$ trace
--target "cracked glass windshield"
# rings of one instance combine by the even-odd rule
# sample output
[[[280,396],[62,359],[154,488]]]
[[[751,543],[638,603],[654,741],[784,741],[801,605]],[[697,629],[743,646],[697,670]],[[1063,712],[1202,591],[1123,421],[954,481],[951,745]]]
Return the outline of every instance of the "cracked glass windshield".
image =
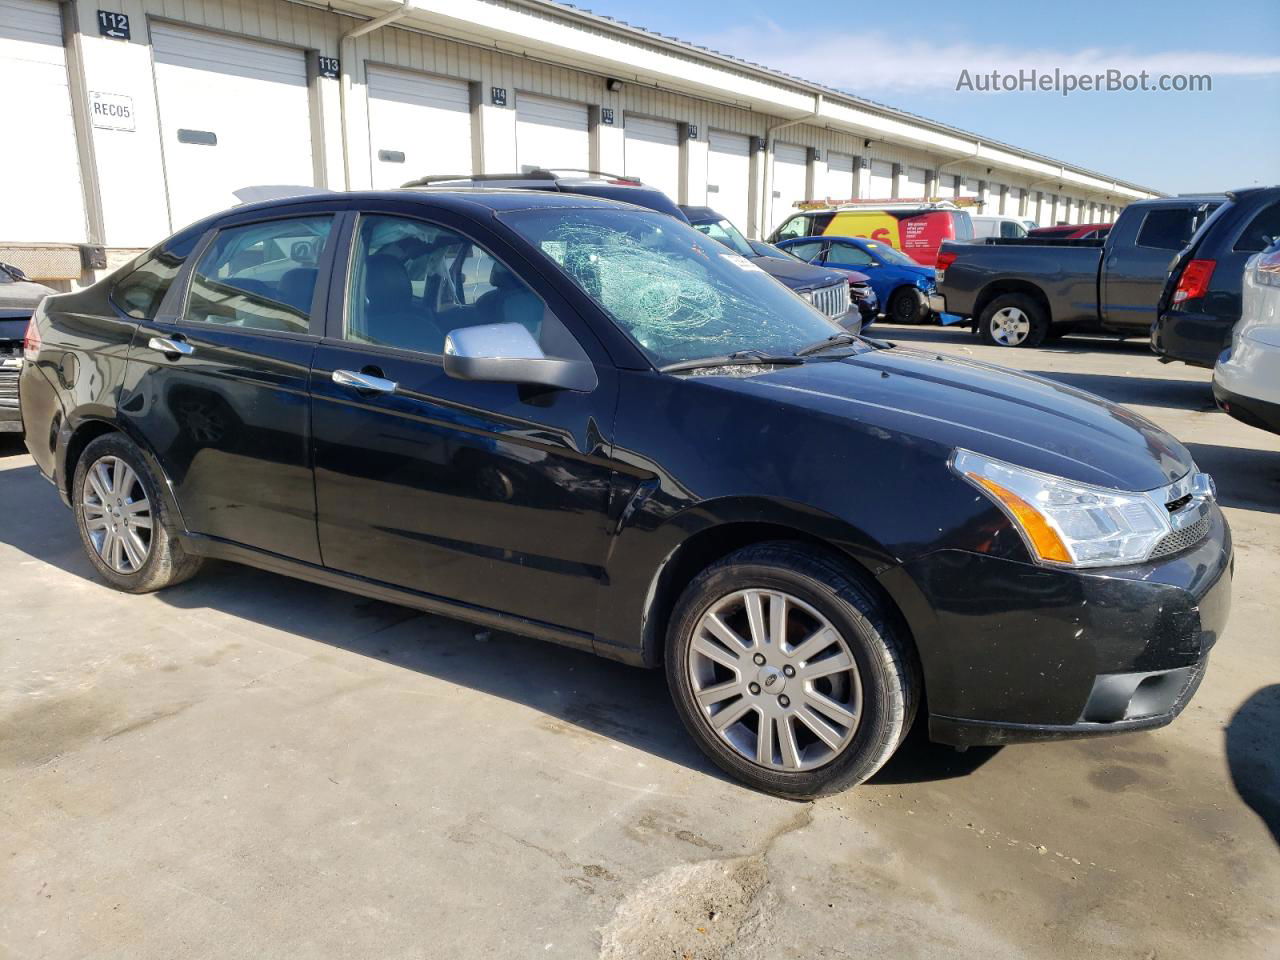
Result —
[[[740,255],[682,223],[661,214],[585,208],[508,213],[502,219],[554,261],[582,290],[604,309],[658,367],[747,351],[784,356],[840,332],[841,328]]]

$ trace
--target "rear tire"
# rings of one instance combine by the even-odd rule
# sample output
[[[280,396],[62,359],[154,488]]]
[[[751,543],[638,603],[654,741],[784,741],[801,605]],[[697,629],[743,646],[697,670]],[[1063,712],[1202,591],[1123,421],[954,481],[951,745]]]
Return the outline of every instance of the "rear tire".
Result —
[[[743,548],[706,569],[691,582],[674,609],[666,645],[666,673],[675,706],[691,736],[708,757],[731,776],[757,789],[790,799],[807,799],[844,790],[871,778],[898,748],[914,718],[920,687],[914,651],[879,600],[839,563],[796,543],[774,542]]]
[[[1043,343],[1050,330],[1050,323],[1047,313],[1037,301],[1023,294],[1005,294],[995,298],[983,309],[978,322],[978,329],[982,342],[987,345],[1002,347],[1038,347]]]
[[[147,593],[177,584],[195,575],[202,563],[201,558],[186,553],[179,538],[180,525],[175,522],[161,493],[161,482],[137,446],[127,438],[115,433],[101,436],[88,443],[77,463],[70,491],[78,529],[88,557],[101,577],[118,590],[133,593]]]
[[[915,287],[901,287],[890,296],[888,315],[894,322],[910,325],[916,325],[924,323],[928,319],[930,312],[928,303],[923,293]]]

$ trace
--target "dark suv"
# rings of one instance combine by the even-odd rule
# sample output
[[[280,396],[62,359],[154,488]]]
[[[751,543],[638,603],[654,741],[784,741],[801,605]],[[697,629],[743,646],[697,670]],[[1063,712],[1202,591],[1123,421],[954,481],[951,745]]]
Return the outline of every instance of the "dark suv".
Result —
[[[1175,439],[1127,409],[1040,378],[855,338],[738,255],[669,216],[602,199],[533,191],[423,191],[321,195],[240,207],[187,228],[94,286],[45,300],[33,322],[20,384],[30,454],[71,508],[88,556],[103,579],[125,592],[152,591],[190,578],[207,556],[228,559],[648,667],[664,664],[676,708],[697,744],[727,771],[760,789],[808,798],[865,780],[895,751],[923,703],[933,739],[962,746],[1143,729],[1169,723],[1193,695],[1228,615],[1233,546],[1210,482]]]
[[[1181,360],[1193,365],[1212,368],[1220,355],[1230,344],[1232,329],[1241,317],[1244,266],[1247,260],[1280,238],[1280,186],[1240,189],[1227,194],[1226,201],[1202,224],[1174,260],[1163,287],[1151,333],[1152,349],[1165,361]]]

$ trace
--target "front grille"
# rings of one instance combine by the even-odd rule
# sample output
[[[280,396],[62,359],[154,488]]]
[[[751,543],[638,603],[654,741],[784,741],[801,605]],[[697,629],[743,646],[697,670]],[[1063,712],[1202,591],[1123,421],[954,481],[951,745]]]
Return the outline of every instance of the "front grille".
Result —
[[[0,368],[0,407],[18,407],[18,370],[11,368]]]
[[[845,280],[841,282],[813,291],[809,298],[815,307],[831,318],[838,318],[844,315],[849,309],[850,302],[849,295],[849,285]]]
[[[1200,542],[1207,534],[1209,530],[1210,524],[1208,517],[1203,517],[1195,522],[1166,536],[1157,544],[1152,553],[1151,558],[1155,559],[1171,555],[1190,548]]]

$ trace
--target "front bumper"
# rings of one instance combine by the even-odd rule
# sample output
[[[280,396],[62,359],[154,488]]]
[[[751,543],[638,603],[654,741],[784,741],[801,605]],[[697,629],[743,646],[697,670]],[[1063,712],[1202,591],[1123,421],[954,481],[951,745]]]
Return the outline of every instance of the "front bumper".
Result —
[[[917,641],[925,677],[932,739],[964,746],[1112,734],[1161,726],[1174,720],[1197,689],[1210,652],[1225,627],[1229,613],[1233,555],[1230,531],[1216,504],[1210,508],[1210,531],[1190,550],[1139,566],[1082,571],[1056,569],[957,550],[938,551],[882,574],[881,581],[899,603]]]

